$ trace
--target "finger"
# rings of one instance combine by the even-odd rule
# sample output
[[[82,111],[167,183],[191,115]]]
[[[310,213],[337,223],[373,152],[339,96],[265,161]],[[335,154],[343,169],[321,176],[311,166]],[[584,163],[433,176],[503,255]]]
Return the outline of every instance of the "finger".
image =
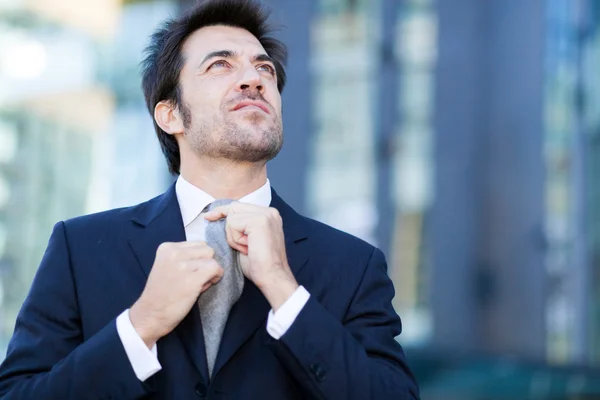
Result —
[[[224,269],[219,265],[215,261],[214,263],[207,267],[206,274],[204,278],[205,284],[207,283],[211,285],[211,286],[220,282],[224,274]]]
[[[214,258],[198,258],[194,259],[190,259],[182,261],[177,264],[180,268],[188,271],[192,273],[196,273],[200,272],[205,274],[207,270],[212,270],[217,267],[221,268],[220,267]]]
[[[200,293],[202,293],[212,286],[218,284],[222,278],[223,274],[216,276],[213,278],[205,282],[202,286],[200,290]]]
[[[220,280],[224,273],[224,269],[219,265],[215,259],[203,259],[199,260],[195,260],[191,263],[194,263],[193,271],[199,280],[203,281]]]
[[[248,244],[248,236],[244,234],[240,234],[240,235],[235,231],[233,231],[233,235],[234,237],[232,239],[235,245],[235,249],[246,254],[247,254]]]
[[[239,245],[239,249],[238,251],[243,254],[246,255],[248,255],[248,246],[246,245]]]
[[[200,294],[201,294],[206,291],[206,290],[212,286],[213,286],[214,283],[209,281],[204,284],[200,290]]]
[[[235,239],[242,235],[248,234],[251,230],[253,225],[256,225],[256,221],[261,220],[262,216],[258,214],[239,214],[235,213],[228,216],[226,222],[226,227],[227,227],[237,232],[234,236]]]
[[[225,225],[227,226],[226,227],[228,235],[228,240],[232,242],[231,243],[236,245],[240,244],[240,238],[244,236],[245,236],[245,224],[241,224],[238,230],[234,224],[230,223]]]
[[[269,220],[265,215],[257,214],[235,214],[227,218],[226,225],[236,232],[233,237],[238,244],[240,239],[243,235],[249,237],[255,232],[267,232],[271,229]]]
[[[239,251],[247,250],[248,242],[249,240],[248,235],[253,231],[253,227],[259,227],[259,223],[264,217],[258,214],[235,214],[228,217],[226,223],[226,230],[229,245]]]
[[[229,224],[226,224],[225,230],[226,234],[226,238],[229,245],[234,249],[238,251],[241,251],[240,246],[235,238],[241,234],[232,228]]]
[[[200,294],[202,293],[212,286],[219,283],[222,278],[223,274],[223,270],[224,269],[220,268],[221,273],[218,273],[208,280],[207,281],[205,277],[200,277],[200,284],[202,285],[200,289]]]
[[[248,237],[246,234],[242,234],[236,241],[236,243],[243,246],[248,246]]]
[[[231,213],[233,206],[236,203],[230,203],[230,204],[222,206],[217,207],[212,210],[208,212],[204,215],[204,218],[209,221],[216,221],[220,219],[225,218]]]
[[[181,249],[177,256],[178,259],[182,260],[186,260],[201,259],[207,258],[209,259],[214,257],[214,249],[207,245],[201,245],[203,246],[198,246]]]

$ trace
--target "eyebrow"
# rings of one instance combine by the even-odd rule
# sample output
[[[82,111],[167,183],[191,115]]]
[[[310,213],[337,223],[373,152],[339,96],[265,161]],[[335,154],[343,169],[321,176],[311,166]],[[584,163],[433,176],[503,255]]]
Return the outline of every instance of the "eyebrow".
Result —
[[[209,60],[215,58],[224,58],[229,59],[239,57],[241,54],[234,51],[228,50],[217,50],[219,51],[214,51],[206,55],[202,61],[199,65],[203,65],[205,63]],[[274,64],[274,60],[266,54],[258,54],[253,57],[253,62],[269,62]]]
[[[257,54],[253,59],[254,62],[269,62],[273,64],[275,64],[274,60],[269,56],[266,54]]]

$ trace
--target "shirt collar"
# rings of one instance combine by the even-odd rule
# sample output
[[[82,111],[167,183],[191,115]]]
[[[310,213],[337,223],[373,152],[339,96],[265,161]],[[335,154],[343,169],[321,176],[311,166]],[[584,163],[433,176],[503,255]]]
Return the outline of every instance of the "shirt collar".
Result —
[[[179,174],[175,188],[178,201],[184,225],[186,227],[197,218],[200,214],[209,204],[215,200],[212,196],[187,181]],[[262,206],[266,207],[270,205],[272,199],[270,182],[268,178],[265,184],[257,190],[246,195],[238,200],[240,202]]]

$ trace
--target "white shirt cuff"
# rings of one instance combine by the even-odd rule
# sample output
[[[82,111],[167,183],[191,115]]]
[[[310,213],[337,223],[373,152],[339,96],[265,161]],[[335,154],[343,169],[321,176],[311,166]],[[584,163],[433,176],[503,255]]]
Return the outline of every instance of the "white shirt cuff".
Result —
[[[268,314],[267,327],[267,331],[274,339],[279,340],[287,331],[291,326],[311,296],[303,286],[299,286],[297,290],[290,297],[274,314],[272,308]]]
[[[129,315],[129,309],[127,309],[117,318],[116,323],[117,331],[133,369],[135,374],[140,381],[144,381],[156,373],[162,368],[157,356],[157,347],[156,343],[150,350],[133,327]]]

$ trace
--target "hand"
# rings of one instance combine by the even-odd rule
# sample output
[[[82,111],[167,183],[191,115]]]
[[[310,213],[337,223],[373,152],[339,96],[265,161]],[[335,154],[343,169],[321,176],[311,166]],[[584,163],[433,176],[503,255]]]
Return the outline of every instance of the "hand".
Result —
[[[223,270],[214,259],[214,250],[203,242],[182,242],[178,243],[163,243],[158,247],[155,260],[146,285],[141,296],[131,308],[129,316],[133,326],[150,349],[157,340],[171,332],[188,313],[196,302],[199,295],[213,284],[217,283],[223,275]]]
[[[229,245],[240,252],[240,261],[242,270],[245,276],[255,284],[265,296],[275,311],[291,296],[298,287],[297,283],[290,269],[287,258],[281,217],[276,209],[242,203],[234,202],[227,205],[215,208],[206,214],[204,218],[212,222],[226,217],[226,234]]]

